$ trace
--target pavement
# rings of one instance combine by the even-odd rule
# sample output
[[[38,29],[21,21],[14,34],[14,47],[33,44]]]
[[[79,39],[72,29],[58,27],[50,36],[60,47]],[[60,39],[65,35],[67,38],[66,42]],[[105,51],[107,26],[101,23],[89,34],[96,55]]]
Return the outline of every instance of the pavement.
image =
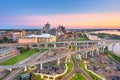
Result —
[[[5,68],[7,69],[8,67],[8,69],[11,68],[18,68],[16,67],[20,68],[18,67],[30,66],[39,64],[44,63],[45,63],[59,59],[66,57],[66,56],[76,54],[74,53],[69,54],[71,53],[69,53],[65,53],[67,54],[62,54],[58,56],[47,58],[43,60],[37,61],[33,62],[35,61],[25,64],[27,63],[23,64],[10,65],[12,66],[8,65],[6,65],[0,66],[0,68],[6,69]],[[88,50],[84,49],[81,49],[80,52],[88,52],[99,48],[104,46],[108,46],[110,44],[103,44],[101,45],[96,46],[92,47],[86,49]],[[31,57],[29,58],[33,59],[35,58]],[[27,61],[29,61],[28,59]]]
[[[65,76],[62,80],[69,80],[73,75],[77,73],[81,73],[83,75],[85,75],[83,76],[87,79],[85,80],[92,80],[90,76],[85,73],[79,66],[78,62],[73,58],[73,57],[72,55],[72,59],[74,66],[74,70],[73,68],[72,72]]]
[[[20,68],[20,69],[13,70],[10,74],[3,79],[4,80],[13,80],[15,76],[16,76],[21,72],[25,69],[24,68]]]
[[[90,63],[89,67],[92,71],[96,73],[104,76],[106,80],[113,80],[111,79],[111,76],[115,75],[114,76],[120,76],[119,73],[117,73],[115,68],[116,68],[116,66],[120,66],[120,63],[115,60],[114,59],[104,54],[100,54],[100,55],[98,55],[96,54],[96,55],[95,54],[93,58],[94,58],[95,61],[94,63]],[[96,65],[96,66],[99,66],[99,69],[98,70],[94,70],[93,66]],[[105,67],[103,67],[103,64],[105,65]],[[102,63],[100,61],[102,61]],[[110,62],[112,62],[112,64]],[[103,63],[104,62],[104,63]],[[103,74],[104,74],[104,75]]]
[[[15,53],[17,54],[11,54],[7,56],[0,58],[0,62],[2,62],[8,59],[18,55],[20,53]]]
[[[18,64],[23,64],[27,63],[32,62],[35,60],[37,60],[37,59],[42,57],[42,56],[46,54],[46,51],[41,54],[39,53],[33,55],[26,59],[21,62],[17,63]],[[6,76],[3,80],[13,80],[13,78],[15,78],[18,74],[24,70],[24,68],[18,68],[20,69],[13,70],[10,74]]]

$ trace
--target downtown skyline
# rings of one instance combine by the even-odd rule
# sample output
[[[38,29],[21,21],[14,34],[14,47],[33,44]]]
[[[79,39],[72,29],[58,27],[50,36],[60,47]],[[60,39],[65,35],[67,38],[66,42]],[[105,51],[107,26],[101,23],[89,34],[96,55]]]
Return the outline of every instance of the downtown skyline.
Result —
[[[2,29],[11,28],[15,29],[20,28],[27,28],[23,26],[28,26],[28,28],[40,28],[45,25],[48,21],[50,23],[52,27],[56,27],[60,25],[62,25],[66,27],[67,28],[87,28],[87,29],[91,28],[95,29],[100,28],[120,28],[120,9],[119,11],[120,5],[119,6],[120,1],[118,0],[83,0],[85,1],[79,0],[61,0],[59,1],[55,0],[49,1],[51,0],[34,0],[36,1],[30,0],[10,0],[12,1],[6,0],[1,0],[0,3],[0,28]],[[22,26],[24,27],[21,27]]]

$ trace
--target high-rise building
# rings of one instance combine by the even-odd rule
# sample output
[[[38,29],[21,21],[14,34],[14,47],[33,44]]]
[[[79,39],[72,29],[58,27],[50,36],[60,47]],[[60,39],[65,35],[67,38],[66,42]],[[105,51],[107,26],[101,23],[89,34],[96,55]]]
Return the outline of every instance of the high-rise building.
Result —
[[[57,30],[55,28],[51,28],[53,29],[49,30],[48,34],[53,35],[55,35],[56,37],[57,33]]]
[[[50,29],[50,24],[49,23],[45,24],[45,26],[43,28],[43,33],[48,33],[51,28]]]
[[[66,33],[65,27],[61,26],[60,25],[57,29],[59,31],[63,31],[61,32]]]

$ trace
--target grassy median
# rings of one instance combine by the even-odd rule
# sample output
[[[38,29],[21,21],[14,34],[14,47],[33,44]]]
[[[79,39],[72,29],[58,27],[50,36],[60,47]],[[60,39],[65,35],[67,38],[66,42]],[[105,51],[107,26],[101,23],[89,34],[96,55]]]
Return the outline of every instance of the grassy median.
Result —
[[[2,62],[0,62],[0,65],[12,65],[30,56],[38,52],[40,50],[38,49],[31,49],[27,51],[20,54],[16,56],[6,60]]]
[[[107,54],[119,62],[120,62],[120,57],[112,53],[111,51],[105,50],[106,55]]]
[[[85,65],[84,61],[80,61],[82,62],[78,65],[92,78],[92,80],[103,80],[101,79],[95,75],[90,72],[89,72],[85,69]]]
[[[55,80],[60,80],[67,75],[72,71],[74,66],[72,61],[71,58],[69,63],[67,63],[67,68],[68,66],[67,72],[63,75],[56,78]]]
[[[78,73],[77,73],[69,80],[86,80],[86,79],[82,74]]]

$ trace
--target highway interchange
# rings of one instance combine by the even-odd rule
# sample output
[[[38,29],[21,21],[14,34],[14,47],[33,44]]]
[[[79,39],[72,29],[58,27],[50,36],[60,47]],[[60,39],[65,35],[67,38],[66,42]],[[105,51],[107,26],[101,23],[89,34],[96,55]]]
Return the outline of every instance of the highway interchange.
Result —
[[[75,52],[77,51],[70,51],[64,54],[61,54],[51,57],[40,60],[37,59],[39,59],[47,53],[45,52],[41,54],[38,53],[38,54],[31,56],[25,60],[22,61],[24,62],[17,63],[19,64],[11,65],[0,65],[0,69],[9,69],[20,68],[21,70],[26,67],[35,65],[40,64],[41,64],[54,61],[60,59],[64,58],[68,56],[71,56],[77,53]],[[90,51],[94,51],[98,49],[107,47],[109,45],[113,45],[117,43],[119,43],[119,41],[98,41],[97,42],[99,42],[99,44],[91,45],[93,46],[83,48],[79,50],[77,50],[78,53],[79,51],[82,55],[82,53],[89,54]],[[4,46],[7,46],[7,44],[3,45],[0,47]],[[57,50],[57,47],[53,48],[55,49],[56,48]],[[93,41],[91,42],[96,42],[96,41]],[[66,45],[64,48],[66,49]],[[66,43],[68,43],[67,41]],[[85,41],[84,43],[86,43]]]

